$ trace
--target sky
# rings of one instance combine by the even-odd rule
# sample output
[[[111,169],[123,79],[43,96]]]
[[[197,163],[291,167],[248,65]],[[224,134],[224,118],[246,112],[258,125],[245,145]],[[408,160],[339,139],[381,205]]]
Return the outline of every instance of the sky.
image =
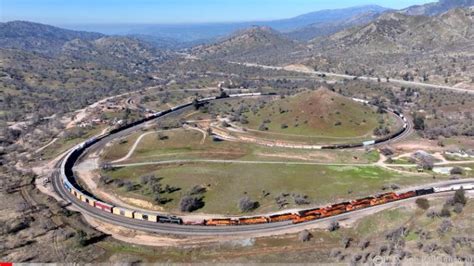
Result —
[[[52,24],[82,24],[151,23],[164,24],[187,23],[220,22],[254,21],[287,18],[314,11],[326,9],[334,9],[371,4],[375,4],[390,8],[400,9],[415,4],[422,4],[435,1],[436,0],[0,0],[0,18],[2,22],[14,20],[24,20]]]

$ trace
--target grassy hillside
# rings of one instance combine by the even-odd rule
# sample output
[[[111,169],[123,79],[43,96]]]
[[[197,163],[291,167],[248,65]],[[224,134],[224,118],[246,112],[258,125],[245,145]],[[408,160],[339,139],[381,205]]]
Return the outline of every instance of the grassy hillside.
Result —
[[[345,137],[370,136],[374,128],[378,127],[378,120],[383,119],[382,115],[376,113],[376,110],[326,89],[320,89],[313,92],[306,92],[279,100],[268,103],[256,112],[249,111],[243,114],[248,118],[248,123],[245,127],[256,130],[292,135],[335,137]],[[268,130],[261,130],[264,126]]]

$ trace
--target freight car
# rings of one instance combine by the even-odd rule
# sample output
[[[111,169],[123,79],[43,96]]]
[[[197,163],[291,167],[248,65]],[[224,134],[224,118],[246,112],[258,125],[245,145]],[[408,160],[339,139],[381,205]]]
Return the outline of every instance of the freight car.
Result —
[[[142,212],[140,211],[135,211],[134,214],[134,219],[141,220],[143,220],[153,222],[157,222],[158,220],[158,216],[154,214]]]
[[[112,210],[114,207],[114,206],[100,201],[96,201],[95,206],[97,208],[102,210],[106,212],[112,212]]]
[[[117,215],[124,216],[128,218],[134,218],[134,212],[135,211],[131,210],[125,208],[119,207],[114,206],[113,209],[112,213]]]

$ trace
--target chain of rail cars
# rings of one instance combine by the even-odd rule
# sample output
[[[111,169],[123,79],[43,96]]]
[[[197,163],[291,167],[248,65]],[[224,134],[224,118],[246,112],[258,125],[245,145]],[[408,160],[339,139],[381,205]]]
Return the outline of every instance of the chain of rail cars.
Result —
[[[154,113],[143,119],[112,130],[108,133],[95,137],[75,146],[65,157],[61,165],[61,172],[62,182],[65,189],[84,204],[113,214],[118,215],[132,219],[141,220],[158,223],[168,223],[188,225],[217,226],[251,225],[278,222],[285,222],[300,223],[337,215],[347,212],[404,199],[423,195],[460,189],[462,187],[465,189],[474,189],[474,183],[463,184],[444,187],[435,187],[406,192],[398,194],[394,192],[390,192],[379,195],[336,204],[322,208],[318,208],[303,210],[296,213],[286,213],[267,216],[258,216],[235,218],[219,218],[194,221],[184,221],[181,217],[137,210],[117,206],[101,201],[80,187],[76,182],[72,168],[76,162],[86,149],[106,137],[145,122],[161,117],[174,111],[180,110],[192,105],[194,103],[186,103],[161,112]],[[238,97],[259,96],[263,94],[259,93],[246,93],[244,94],[236,94],[228,96],[212,97],[201,99],[197,102],[204,103],[219,99],[229,97]],[[406,118],[400,112],[392,111],[402,119],[405,123],[404,127],[406,130]]]

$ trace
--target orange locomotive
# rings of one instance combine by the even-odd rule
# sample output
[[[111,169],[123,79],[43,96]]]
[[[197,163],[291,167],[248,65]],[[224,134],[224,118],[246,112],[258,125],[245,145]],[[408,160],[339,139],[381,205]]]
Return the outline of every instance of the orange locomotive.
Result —
[[[237,225],[239,221],[228,218],[219,218],[217,219],[210,219],[205,221],[205,225],[210,226],[222,226],[233,225]]]
[[[408,191],[410,192],[406,192],[404,193],[398,194],[399,199],[404,199],[414,197],[416,196],[416,192],[412,191]]]
[[[394,192],[389,192],[377,196],[373,201],[372,199],[371,205],[376,205],[383,204],[388,202],[395,201],[399,199],[398,195]]]
[[[255,224],[268,223],[269,221],[270,220],[266,217],[260,216],[259,217],[241,218],[238,220],[238,224],[241,225],[250,225]]]
[[[279,222],[293,220],[299,217],[299,215],[291,213],[285,213],[287,214],[283,214],[273,215],[269,217],[269,222]]]

